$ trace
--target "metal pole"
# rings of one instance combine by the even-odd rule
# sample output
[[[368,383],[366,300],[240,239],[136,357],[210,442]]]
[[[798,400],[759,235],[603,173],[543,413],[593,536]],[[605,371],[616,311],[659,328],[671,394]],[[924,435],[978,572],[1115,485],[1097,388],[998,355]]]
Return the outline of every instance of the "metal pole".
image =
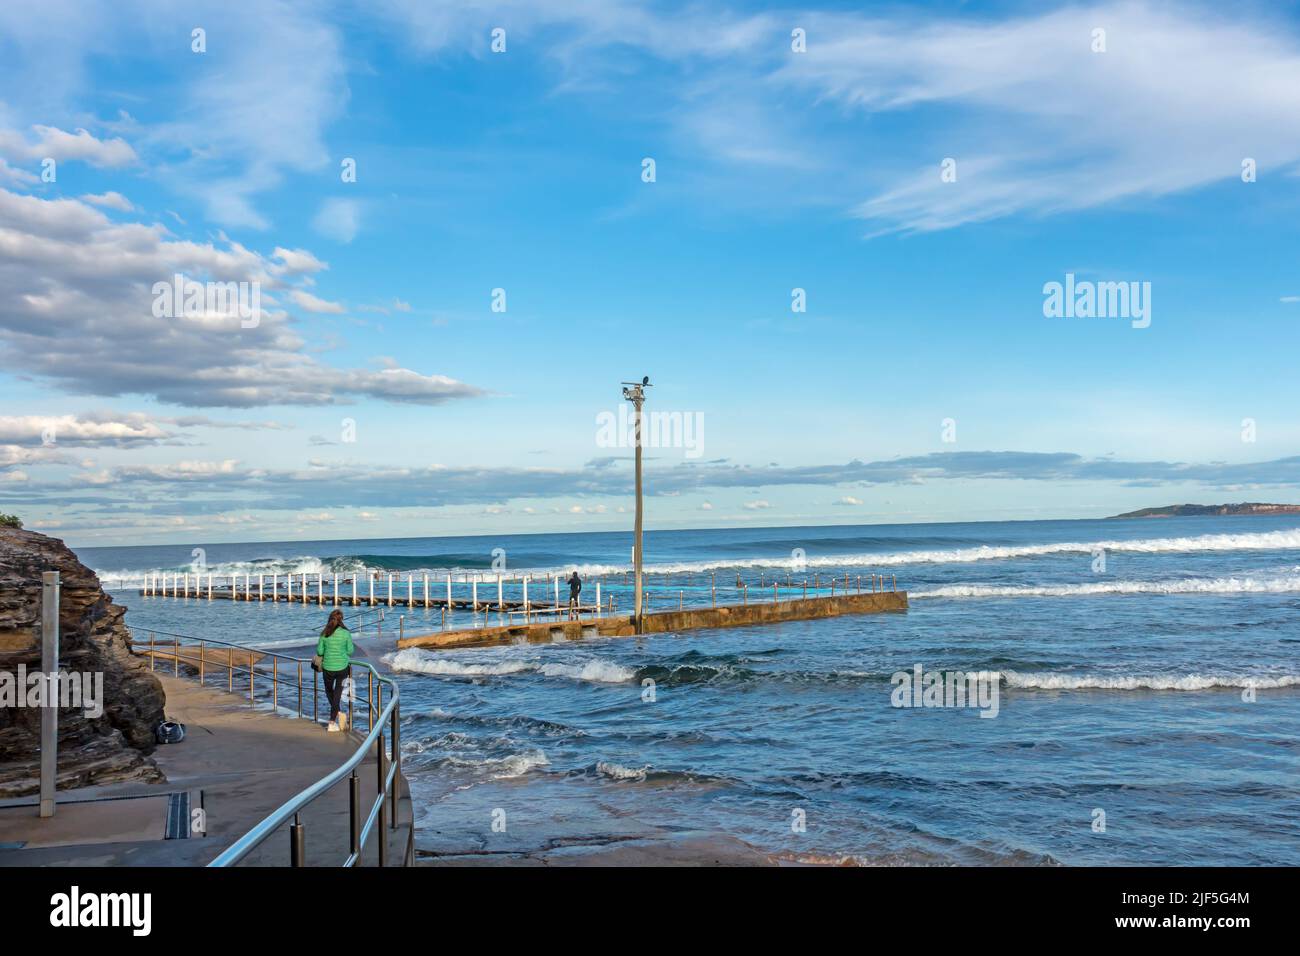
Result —
[[[300,815],[295,812],[294,821],[290,826],[291,848],[291,866],[296,867],[305,866],[305,829],[300,819]]]
[[[57,779],[57,750],[58,730],[57,677],[59,653],[59,613],[61,585],[59,571],[42,572],[42,611],[41,626],[43,678],[46,682],[46,695],[42,702],[41,719],[40,787],[39,818],[49,818],[55,815]]]
[[[400,736],[400,702],[394,706],[391,718],[391,729],[390,733],[392,756],[395,766],[394,780],[391,798],[390,828],[396,829],[398,825],[398,800],[401,781]]]
[[[642,577],[643,557],[642,548],[643,524],[642,438],[642,406],[644,398],[643,393],[640,389],[635,389],[633,400],[635,419],[635,508],[634,531],[634,562],[635,584],[634,607],[634,629],[637,634],[643,633],[643,588]]]
[[[357,858],[357,865],[360,866],[360,831],[361,823],[359,810],[360,806],[360,779],[354,768],[349,779],[350,844],[350,853]]]
[[[378,863],[381,868],[387,865],[387,803],[384,799],[385,774],[386,770],[385,762],[384,736],[382,731],[376,740],[377,754],[377,790],[379,797],[379,814],[377,823],[378,851]]]

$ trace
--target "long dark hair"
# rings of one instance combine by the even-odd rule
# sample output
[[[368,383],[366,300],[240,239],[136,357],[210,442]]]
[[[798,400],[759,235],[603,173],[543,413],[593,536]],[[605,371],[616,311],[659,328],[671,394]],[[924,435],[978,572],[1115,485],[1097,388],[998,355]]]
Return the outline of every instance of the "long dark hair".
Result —
[[[323,637],[327,637],[333,634],[336,629],[343,627],[344,621],[343,611],[336,609],[330,613],[325,629],[321,632]]]

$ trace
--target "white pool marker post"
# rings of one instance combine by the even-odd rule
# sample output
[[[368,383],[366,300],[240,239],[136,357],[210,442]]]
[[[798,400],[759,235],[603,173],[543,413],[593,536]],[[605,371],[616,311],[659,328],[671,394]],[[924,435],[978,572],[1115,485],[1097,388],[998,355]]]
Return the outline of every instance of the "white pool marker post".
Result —
[[[258,590],[259,602],[265,601],[264,592],[264,575],[259,572],[258,579]]]
[[[390,608],[393,604],[393,574],[389,573],[387,576],[387,603]]]
[[[278,601],[278,575],[273,572],[271,583],[271,599],[273,602]]]
[[[408,572],[408,577],[407,586],[408,584],[407,604],[408,608],[413,607],[414,605],[413,590],[413,573]]]
[[[431,603],[429,585],[429,576],[427,572],[422,573],[423,593],[423,597],[424,605],[426,609],[430,607]]]
[[[375,602],[374,595],[374,576],[372,572],[368,576],[368,606],[373,606]]]
[[[554,603],[556,613],[558,617],[560,606],[560,588],[558,575],[556,575],[554,579]]]
[[[359,602],[357,575],[354,573],[352,577],[352,602],[353,606],[357,606]]]
[[[502,613],[504,609],[503,596],[503,582],[502,577],[499,573],[497,576],[498,592],[498,614]]]
[[[597,616],[600,616],[601,608],[601,584],[598,579],[595,586],[595,599],[597,614]]]
[[[452,582],[453,581],[450,572],[447,576],[447,601],[446,606],[449,614],[451,612],[453,595]]]
[[[207,600],[211,601],[213,593],[213,576],[210,572],[208,575]]]
[[[339,587],[339,574],[334,571],[333,578],[333,604],[336,608],[340,604]]]
[[[323,573],[318,571],[317,580],[317,601],[318,605],[323,605],[325,600],[325,592],[323,582]]]
[[[522,591],[525,620],[527,622],[529,618],[529,611],[530,609],[528,593],[528,576],[524,575],[521,579],[522,585]]]
[[[478,577],[476,573],[472,580],[471,593],[471,607],[472,613],[477,614],[477,591]]]

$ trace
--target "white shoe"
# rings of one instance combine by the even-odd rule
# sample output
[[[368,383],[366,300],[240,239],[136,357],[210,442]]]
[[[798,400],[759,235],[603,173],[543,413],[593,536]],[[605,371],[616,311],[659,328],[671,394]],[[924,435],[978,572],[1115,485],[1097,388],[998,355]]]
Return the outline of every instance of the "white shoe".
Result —
[[[339,732],[340,730],[338,723],[331,721],[327,727],[327,732]]]
[[[345,712],[340,712],[338,720],[338,727],[340,731],[347,731],[349,724],[349,715]]]

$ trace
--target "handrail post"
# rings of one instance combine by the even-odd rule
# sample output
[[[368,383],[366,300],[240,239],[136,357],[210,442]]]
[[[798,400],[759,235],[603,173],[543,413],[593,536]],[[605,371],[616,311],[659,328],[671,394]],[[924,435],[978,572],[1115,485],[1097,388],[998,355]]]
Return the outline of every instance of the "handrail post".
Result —
[[[290,827],[291,859],[291,867],[302,867],[306,865],[305,858],[305,828],[301,821],[299,813],[295,813],[293,822]]]
[[[302,672],[302,660],[297,661],[297,689],[298,693],[297,714],[300,719],[303,715],[302,707],[303,703]]]
[[[228,692],[233,694],[233,646],[228,649]]]
[[[356,865],[361,865],[360,850],[360,827],[361,823],[359,810],[360,798],[360,779],[354,767],[349,779],[350,843],[350,854],[356,857]]]
[[[377,785],[377,790],[379,805],[379,814],[377,824],[378,845],[377,843],[379,865],[381,868],[387,866],[387,845],[388,837],[386,823],[387,807],[385,787],[386,770],[385,763],[384,736],[382,731],[376,741]]]
[[[395,830],[398,825],[398,799],[401,781],[400,730],[400,702],[394,706],[391,718],[391,729],[390,734],[392,754],[392,758],[395,768],[394,779],[391,797],[390,827]]]
[[[278,710],[278,655],[272,654],[273,664],[273,710]]]
[[[205,642],[201,640],[199,646],[199,675],[200,685],[202,686],[205,674]]]
[[[179,676],[179,638],[173,638],[173,652],[174,676]]]
[[[255,680],[255,670],[253,657],[253,653],[250,649],[249,654],[250,686],[249,688],[250,706],[255,706],[254,688]]]

